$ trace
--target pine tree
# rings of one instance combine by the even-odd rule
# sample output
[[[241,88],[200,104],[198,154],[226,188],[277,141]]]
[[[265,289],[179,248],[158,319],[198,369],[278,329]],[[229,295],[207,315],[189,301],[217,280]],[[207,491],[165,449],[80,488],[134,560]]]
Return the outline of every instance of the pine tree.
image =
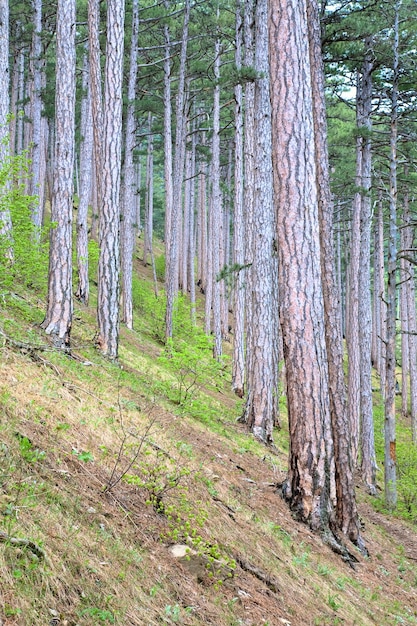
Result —
[[[47,312],[43,325],[46,333],[51,335],[55,345],[60,348],[69,349],[73,310],[72,281],[72,226],[75,114],[75,43],[76,27],[75,0],[59,0],[57,11],[56,78],[55,105],[55,145],[51,217],[52,225],[50,239]]]

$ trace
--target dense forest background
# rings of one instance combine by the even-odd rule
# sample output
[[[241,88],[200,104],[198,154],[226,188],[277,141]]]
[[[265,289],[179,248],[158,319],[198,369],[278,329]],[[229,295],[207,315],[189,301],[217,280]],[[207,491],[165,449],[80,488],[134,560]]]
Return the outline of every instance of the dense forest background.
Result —
[[[120,344],[136,346],[138,333],[152,338],[160,366],[158,390],[183,410],[198,412],[197,391],[211,385],[234,392],[238,408],[232,415],[266,453],[289,457],[276,487],[291,511],[351,566],[370,553],[358,509],[357,488],[368,494],[378,510],[415,524],[417,501],[417,332],[415,287],[416,93],[415,67],[417,6],[414,0],[351,2],[301,0],[160,1],[34,0],[1,4],[0,94],[0,290],[2,301],[0,332],[6,347],[34,355],[50,349],[66,360],[79,353],[79,324],[97,328],[93,338],[83,339],[88,355],[97,354],[116,369],[127,365]],[[189,475],[184,463],[175,472],[167,461],[150,468],[140,462],[144,434],[130,464],[148,477],[134,480],[157,513],[170,519],[173,512],[163,498]],[[18,298],[36,300],[32,330],[20,334],[13,310]],[[132,476],[119,468],[131,433],[124,429],[118,459],[104,484],[108,492]],[[207,541],[182,528],[181,537],[210,560],[220,557]],[[152,472],[165,477],[161,488],[150,488]],[[0,541],[20,540],[6,530]],[[32,442],[24,435],[26,453],[31,457]]]

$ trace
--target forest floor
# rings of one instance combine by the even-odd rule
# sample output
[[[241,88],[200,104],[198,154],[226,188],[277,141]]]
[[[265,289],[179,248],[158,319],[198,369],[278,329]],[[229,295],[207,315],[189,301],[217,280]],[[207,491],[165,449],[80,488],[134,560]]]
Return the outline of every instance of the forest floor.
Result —
[[[236,421],[242,405],[231,392],[227,367],[215,371],[196,351],[170,363],[148,322],[153,305],[143,290],[136,313],[138,323],[134,331],[122,330],[119,363],[109,363],[94,349],[94,300],[89,310],[76,305],[71,356],[56,353],[40,330],[44,304],[33,293],[19,292],[8,298],[0,308],[0,526],[0,624],[28,626],[110,624],[148,626],[167,624],[231,626],[302,626],[343,624],[349,626],[417,624],[417,526],[377,511],[374,501],[357,482],[357,497],[369,559],[358,554],[354,568],[332,552],[317,535],[293,519],[276,486],[285,477],[288,439],[283,406],[281,430],[275,433],[276,451],[262,446]],[[174,556],[173,545],[188,546],[188,556]],[[141,267],[142,279],[150,275]]]

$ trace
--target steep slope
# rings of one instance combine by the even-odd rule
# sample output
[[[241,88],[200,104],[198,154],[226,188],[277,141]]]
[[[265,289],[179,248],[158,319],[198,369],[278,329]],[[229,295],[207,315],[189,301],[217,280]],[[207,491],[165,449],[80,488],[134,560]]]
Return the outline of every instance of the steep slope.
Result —
[[[180,305],[177,332],[181,338],[169,359],[158,340],[162,306],[153,296],[151,286],[143,279],[135,290],[136,330],[122,332],[119,364],[106,361],[94,350],[94,309],[77,308],[73,334],[73,352],[70,357],[53,351],[39,329],[44,305],[28,292],[7,296],[1,307],[0,401],[0,623],[26,626],[115,624],[148,626],[158,624],[275,626],[340,624],[361,626],[417,623],[417,546],[415,528],[376,512],[367,496],[358,489],[365,539],[370,552],[369,560],[359,556],[355,570],[335,555],[309,529],[293,520],[276,487],[285,475],[287,438],[285,428],[275,435],[277,450],[263,448],[236,421],[241,405],[231,393],[228,364],[213,365],[207,343],[186,321],[186,304]],[[189,546],[186,557],[173,556],[173,545]]]

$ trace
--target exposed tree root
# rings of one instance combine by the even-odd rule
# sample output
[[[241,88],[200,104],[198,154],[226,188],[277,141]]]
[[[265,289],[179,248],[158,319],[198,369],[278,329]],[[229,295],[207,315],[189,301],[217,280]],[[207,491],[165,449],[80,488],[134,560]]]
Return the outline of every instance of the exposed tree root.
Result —
[[[358,558],[350,551],[348,549],[344,543],[332,532],[330,530],[326,530],[321,533],[321,537],[324,543],[330,547],[333,552],[341,556],[344,561],[349,564],[352,569],[355,569],[355,564],[359,562]]]

